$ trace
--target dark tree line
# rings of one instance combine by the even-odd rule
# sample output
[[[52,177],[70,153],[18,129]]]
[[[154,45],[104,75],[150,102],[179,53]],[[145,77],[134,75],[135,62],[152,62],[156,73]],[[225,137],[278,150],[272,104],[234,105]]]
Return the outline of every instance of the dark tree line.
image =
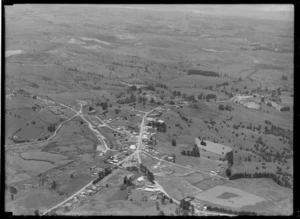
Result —
[[[231,152],[227,152],[225,156],[226,160],[227,159],[229,167],[231,167],[233,164],[233,159],[234,161],[233,156],[233,151],[229,151]]]
[[[229,111],[233,110],[233,107],[232,107],[228,105],[226,105],[220,104],[219,106],[219,110],[223,111],[226,110],[224,111]]]
[[[219,207],[215,207],[207,206],[207,210],[212,211],[220,212],[221,213],[226,213],[236,215],[240,215],[255,216],[258,214],[254,212],[244,211],[236,211],[228,209],[221,208]]]
[[[278,185],[289,188],[292,188],[292,185],[285,179],[280,180],[277,176],[277,175],[273,173],[263,172],[259,172],[257,173],[252,174],[250,173],[236,173],[232,175],[231,175],[229,179],[232,180],[243,178],[269,178],[274,180]]]
[[[195,144],[192,150],[188,150],[184,151],[186,150],[181,151],[181,154],[185,156],[187,156],[200,157],[200,152],[198,146]]]
[[[181,92],[179,91],[174,90],[173,92],[173,96],[177,96],[177,97],[181,96]]]
[[[112,172],[111,168],[108,167],[98,173],[98,178],[93,181],[93,184],[95,184],[99,182],[101,180],[106,176],[110,174],[111,172],[112,174]]]
[[[149,126],[156,127],[157,129],[157,131],[165,133],[167,129],[167,127],[165,123],[164,122],[162,123],[157,122],[153,121],[152,121],[148,123]]]
[[[154,178],[155,180],[154,175],[146,166],[145,166],[141,164],[140,165],[140,169],[148,179],[150,182],[154,183]]]

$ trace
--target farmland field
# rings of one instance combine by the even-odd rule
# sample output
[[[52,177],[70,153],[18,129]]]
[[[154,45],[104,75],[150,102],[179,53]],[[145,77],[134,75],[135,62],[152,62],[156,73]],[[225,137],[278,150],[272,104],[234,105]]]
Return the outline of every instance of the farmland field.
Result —
[[[203,200],[222,206],[232,207],[236,208],[240,208],[247,205],[254,205],[257,203],[264,201],[264,199],[260,197],[254,195],[232,187],[221,186],[217,186],[213,188],[200,193],[195,196],[197,198],[201,200]],[[232,196],[228,196],[228,191],[231,195]],[[227,197],[225,199],[224,197],[227,193]]]
[[[14,214],[25,215],[114,215],[219,216],[220,212],[232,214],[290,215],[293,210],[294,166],[294,120],[294,10],[293,5],[284,4],[232,5],[131,5],[39,5],[5,6],[5,88],[4,130],[5,170],[5,207]],[[193,212],[182,200],[185,196],[194,196],[200,203],[194,203],[198,211]],[[98,177],[99,181],[93,192],[86,185]],[[154,183],[160,191],[152,192],[143,190]],[[174,198],[173,204],[163,195],[164,191]],[[204,212],[204,205],[217,208]],[[201,145],[200,140],[205,140],[206,146]],[[143,179],[135,180],[143,174]]]

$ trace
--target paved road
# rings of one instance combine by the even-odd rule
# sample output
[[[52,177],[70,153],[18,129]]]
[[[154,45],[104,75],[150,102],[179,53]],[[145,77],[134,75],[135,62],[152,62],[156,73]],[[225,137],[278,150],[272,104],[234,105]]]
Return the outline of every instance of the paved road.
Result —
[[[146,113],[143,117],[140,127],[140,132],[137,143],[137,147],[134,153],[137,155],[138,161],[140,165],[141,163],[141,159],[139,154],[140,152],[140,147],[142,144],[142,138],[144,131],[144,126],[145,120],[148,115],[155,110],[159,109],[160,108],[162,107],[158,107],[156,108],[155,108],[147,112]]]

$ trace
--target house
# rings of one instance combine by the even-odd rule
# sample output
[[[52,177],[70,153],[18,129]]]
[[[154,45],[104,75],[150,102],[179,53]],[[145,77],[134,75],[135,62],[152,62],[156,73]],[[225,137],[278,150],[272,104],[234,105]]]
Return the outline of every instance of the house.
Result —
[[[130,150],[135,150],[136,149],[136,145],[131,145],[130,148]]]
[[[158,195],[153,194],[155,195],[151,195],[149,199],[152,201],[156,201],[158,197],[156,196]]]
[[[138,183],[139,182],[143,182],[144,180],[144,176],[140,176],[142,177],[137,178]]]

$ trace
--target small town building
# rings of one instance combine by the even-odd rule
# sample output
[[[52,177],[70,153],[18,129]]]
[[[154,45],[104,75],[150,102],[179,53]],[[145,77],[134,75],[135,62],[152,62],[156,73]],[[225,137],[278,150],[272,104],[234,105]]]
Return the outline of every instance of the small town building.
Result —
[[[131,145],[130,148],[131,150],[135,150],[136,149],[136,145]]]
[[[152,201],[156,201],[158,197],[156,196],[158,195],[153,194],[155,195],[151,195],[149,199]]]
[[[142,177],[137,178],[138,183],[139,182],[143,182],[144,180],[144,176],[140,176]]]

